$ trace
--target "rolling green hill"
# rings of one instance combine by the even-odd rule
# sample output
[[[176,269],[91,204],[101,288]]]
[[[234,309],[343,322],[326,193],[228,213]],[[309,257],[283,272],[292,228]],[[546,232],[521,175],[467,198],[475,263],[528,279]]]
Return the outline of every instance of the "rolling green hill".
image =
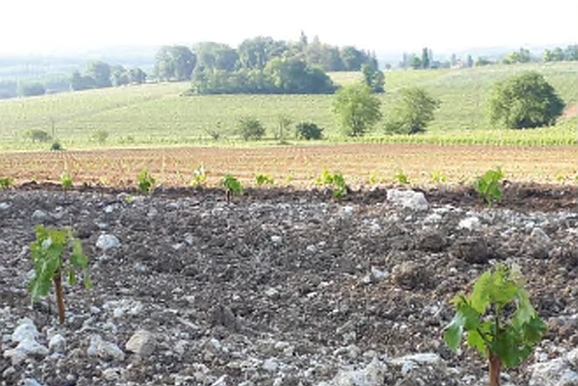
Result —
[[[7,150],[47,148],[49,144],[30,143],[25,134],[29,129],[40,129],[52,134],[68,148],[99,147],[90,139],[98,129],[108,132],[107,146],[184,144],[199,143],[213,143],[206,131],[215,130],[223,134],[219,144],[234,144],[239,142],[234,134],[237,120],[243,116],[255,116],[265,124],[270,138],[279,114],[287,115],[296,122],[312,121],[325,128],[325,133],[330,141],[346,140],[340,136],[331,108],[332,95],[239,95],[181,96],[190,87],[188,83],[164,83],[66,93],[12,100],[0,101],[0,148]],[[568,105],[577,104],[578,70],[574,62],[550,64],[500,65],[477,68],[416,71],[390,71],[386,73],[386,94],[381,95],[385,120],[394,106],[399,90],[408,86],[423,87],[442,102],[428,133],[418,136],[384,136],[380,125],[363,141],[434,142],[545,144],[576,144],[576,118],[563,120],[554,128],[513,132],[490,127],[487,117],[487,97],[494,83],[527,70],[536,70],[542,73]],[[336,83],[347,84],[359,78],[358,73],[337,73],[331,74]]]

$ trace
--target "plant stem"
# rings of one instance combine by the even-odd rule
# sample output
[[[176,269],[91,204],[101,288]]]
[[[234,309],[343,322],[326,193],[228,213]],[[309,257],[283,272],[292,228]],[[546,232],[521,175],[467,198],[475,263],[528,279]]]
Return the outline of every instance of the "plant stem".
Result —
[[[489,371],[489,386],[500,386],[500,380],[501,366],[502,362],[500,357],[495,355],[490,349],[488,349]],[[500,317],[502,309],[502,306],[496,305],[495,308],[494,324],[495,334],[495,340],[499,339],[499,336],[502,332],[500,328]]]
[[[488,356],[489,364],[489,386],[500,386],[500,379],[501,367],[502,361],[501,363],[501,358],[497,356],[490,351]]]
[[[65,321],[65,309],[63,295],[62,282],[61,278],[61,274],[62,273],[58,272],[54,274],[53,280],[58,308],[59,320],[60,324],[63,324]]]

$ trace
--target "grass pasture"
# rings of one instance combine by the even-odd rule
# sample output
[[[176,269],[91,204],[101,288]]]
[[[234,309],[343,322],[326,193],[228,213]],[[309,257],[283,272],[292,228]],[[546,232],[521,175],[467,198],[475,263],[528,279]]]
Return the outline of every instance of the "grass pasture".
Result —
[[[213,145],[207,130],[218,130],[223,138],[214,145],[238,145],[240,141],[235,134],[238,117],[252,115],[261,120],[269,131],[267,135],[270,139],[279,114],[289,115],[295,122],[312,121],[323,127],[330,142],[343,141],[331,110],[332,95],[246,95],[180,96],[189,87],[189,83],[171,83],[85,91],[3,101],[0,102],[0,150],[25,150],[46,149],[50,144],[32,144],[23,134],[30,129],[41,129],[54,134],[66,149],[100,147],[91,141],[92,134],[100,129],[109,132],[106,147],[188,145]],[[361,141],[403,143],[409,142],[430,143],[540,145],[576,145],[576,120],[562,120],[555,128],[518,132],[491,127],[487,118],[487,97],[494,83],[526,70],[538,70],[551,82],[568,105],[577,104],[578,67],[571,63],[550,64],[501,65],[478,68],[417,71],[390,71],[386,73],[386,93],[381,96],[385,120],[391,112],[402,88],[409,86],[423,87],[442,102],[428,133],[418,136],[384,136],[381,125]],[[337,83],[347,84],[359,78],[359,73],[337,73],[332,75]]]

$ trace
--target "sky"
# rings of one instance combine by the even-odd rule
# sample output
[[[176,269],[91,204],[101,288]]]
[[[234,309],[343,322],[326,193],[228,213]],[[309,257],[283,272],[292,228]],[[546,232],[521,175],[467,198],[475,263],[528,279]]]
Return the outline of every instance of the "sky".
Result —
[[[348,0],[334,1],[302,0],[281,1],[271,0],[167,0],[150,2],[129,0],[3,0],[0,6],[0,54],[39,54],[46,55],[72,52],[76,50],[89,51],[111,46],[144,46],[170,44],[191,44],[201,41],[215,41],[237,46],[243,39],[258,36],[270,36],[276,39],[297,40],[301,30],[310,38],[317,34],[321,41],[334,45],[352,45],[382,53],[407,51],[412,52],[427,46],[435,52],[449,52],[482,47],[525,47],[578,42],[578,0],[477,0]]]

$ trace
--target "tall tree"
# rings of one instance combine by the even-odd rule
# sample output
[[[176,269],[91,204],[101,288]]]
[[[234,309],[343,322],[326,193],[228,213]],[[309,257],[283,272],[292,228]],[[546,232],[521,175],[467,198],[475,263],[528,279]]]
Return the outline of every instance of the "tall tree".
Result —
[[[382,118],[382,114],[380,110],[381,103],[379,99],[372,94],[371,88],[362,83],[356,83],[342,88],[337,91],[333,104],[333,112],[337,115],[344,134],[353,137],[361,136]]]
[[[283,57],[285,53],[290,50],[286,42],[280,41],[276,41],[270,37],[259,36],[255,38],[245,40],[239,45],[238,50],[239,59],[242,67],[253,69],[263,69],[269,60],[278,57]]]
[[[130,83],[129,75],[127,71],[123,66],[119,65],[114,65],[110,67],[111,73],[111,81],[112,85],[117,86],[121,86],[126,85]]]
[[[565,50],[565,60],[572,61],[578,61],[578,44],[573,44],[575,45],[569,45]]]
[[[364,52],[359,50],[352,46],[346,46],[341,49],[341,57],[346,71],[360,71],[362,65],[370,60],[369,55]]]
[[[425,69],[429,69],[430,67],[430,60],[429,51],[427,47],[424,47],[422,50],[421,63],[422,68]]]
[[[131,69],[130,69],[128,73],[130,83],[138,84],[142,84],[146,82],[147,74],[140,68],[136,67]]]
[[[95,87],[98,88],[111,87],[111,70],[109,64],[101,61],[94,61],[89,63],[87,68],[86,75],[93,79]]]
[[[192,72],[196,65],[196,56],[188,47],[177,45],[173,46],[162,46],[156,56],[155,71],[156,77],[160,80],[173,80],[182,81],[191,79]]]
[[[415,70],[422,68],[422,63],[421,59],[417,56],[412,54],[409,61],[410,66]]]
[[[565,105],[561,98],[556,94],[555,90],[544,78],[540,73],[530,71],[498,83],[494,88],[490,101],[491,122],[503,122],[506,127],[514,129],[530,128],[553,125],[558,117],[562,114]]]
[[[178,81],[190,80],[192,72],[196,64],[196,58],[194,54],[188,47],[182,46],[172,46],[171,52],[172,54],[172,59],[174,63],[175,76]]]
[[[401,90],[402,99],[395,108],[393,114],[393,118],[386,124],[385,128],[387,132],[398,134],[415,134],[424,132],[426,127],[434,118],[434,111],[440,106],[440,101],[432,97],[423,89],[416,87],[412,87]]]
[[[89,76],[85,76],[81,75],[79,71],[75,70],[72,75],[70,81],[70,86],[71,90],[75,91],[79,91],[91,89],[95,88],[95,84],[94,79]]]
[[[197,66],[210,69],[215,69],[229,71],[234,71],[238,64],[239,56],[236,50],[225,44],[210,42],[203,42],[195,44],[193,48],[195,54],[197,58]]]
[[[373,92],[380,93],[384,92],[385,76],[383,72],[379,70],[378,65],[378,60],[373,56],[369,63],[362,64],[362,72],[364,79],[365,84],[371,88]]]

